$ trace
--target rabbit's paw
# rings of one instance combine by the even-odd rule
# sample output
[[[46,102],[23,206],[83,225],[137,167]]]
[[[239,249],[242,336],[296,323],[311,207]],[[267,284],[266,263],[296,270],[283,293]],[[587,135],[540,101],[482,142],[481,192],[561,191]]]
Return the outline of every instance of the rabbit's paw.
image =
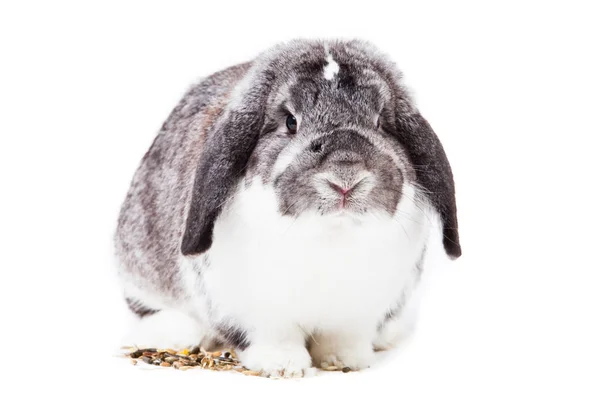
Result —
[[[294,378],[313,375],[315,371],[311,366],[311,359],[309,354],[305,347],[293,345],[269,345],[253,344],[239,354],[240,360],[245,367],[251,370],[260,372],[262,376],[269,377],[277,377]]]
[[[355,342],[344,340],[338,342],[333,338],[323,339],[319,343],[311,346],[311,353],[314,364],[318,367],[326,369],[332,367],[342,368],[347,367],[353,370],[359,370],[367,368],[371,365],[373,358],[373,352],[371,343],[359,341]]]

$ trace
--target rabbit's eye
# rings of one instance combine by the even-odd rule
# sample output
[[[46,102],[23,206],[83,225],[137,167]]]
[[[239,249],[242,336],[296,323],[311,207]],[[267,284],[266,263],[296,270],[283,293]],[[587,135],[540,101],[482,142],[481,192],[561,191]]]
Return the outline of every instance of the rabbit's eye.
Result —
[[[289,132],[293,134],[296,133],[297,127],[297,123],[296,119],[293,115],[289,114],[287,117],[286,122],[286,126]]]

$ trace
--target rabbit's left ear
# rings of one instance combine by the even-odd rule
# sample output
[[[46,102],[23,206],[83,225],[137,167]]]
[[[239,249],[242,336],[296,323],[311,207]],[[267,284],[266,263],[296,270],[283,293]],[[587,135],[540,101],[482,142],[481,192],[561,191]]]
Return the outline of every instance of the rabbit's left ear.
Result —
[[[211,247],[213,239],[213,230],[216,220],[225,204],[231,196],[244,173],[246,165],[257,143],[264,119],[264,111],[270,86],[267,81],[259,76],[254,76],[254,83],[233,105],[232,102],[209,131],[197,168],[181,248],[183,255],[195,255],[203,253]]]
[[[443,229],[443,242],[446,253],[453,258],[459,258],[462,252],[459,239],[454,181],[452,171],[444,150],[440,141],[428,122],[418,112],[414,110],[408,114],[400,112],[396,115],[395,122],[396,126],[394,133],[407,151],[410,159],[415,169],[418,184],[424,189],[424,193],[440,215]]]

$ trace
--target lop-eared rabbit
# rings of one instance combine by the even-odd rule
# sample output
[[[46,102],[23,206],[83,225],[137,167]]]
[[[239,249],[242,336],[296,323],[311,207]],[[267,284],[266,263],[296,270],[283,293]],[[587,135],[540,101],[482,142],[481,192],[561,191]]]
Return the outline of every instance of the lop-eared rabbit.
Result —
[[[386,349],[410,332],[415,320],[420,275],[427,266],[427,255],[436,245],[452,259],[460,256],[453,175],[439,138],[415,107],[401,81],[401,74],[393,62],[371,45],[361,41],[327,41],[297,40],[271,48],[249,63],[237,65],[211,75],[190,88],[168,118],[136,171],[119,217],[116,242],[120,276],[128,306],[140,319],[131,337],[131,344],[167,348],[217,343],[235,348],[243,365],[267,376],[299,377],[315,370],[311,367],[344,366],[359,370],[371,365],[374,349]]]

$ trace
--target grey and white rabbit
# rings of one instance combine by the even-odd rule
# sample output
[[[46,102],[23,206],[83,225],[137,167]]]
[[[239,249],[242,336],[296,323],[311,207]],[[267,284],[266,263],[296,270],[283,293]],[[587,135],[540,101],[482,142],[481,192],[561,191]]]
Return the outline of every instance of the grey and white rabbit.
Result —
[[[215,341],[235,347],[244,366],[267,375],[302,376],[317,366],[343,365],[358,370],[370,366],[374,348],[387,348],[411,329],[416,309],[415,292],[430,246],[441,246],[452,259],[460,256],[453,176],[441,142],[410,100],[395,64],[370,44],[360,41],[324,41],[298,40],[272,48],[251,61],[213,74],[190,89],[168,118],[137,170],[120,214],[116,238],[119,272],[129,308],[141,318],[130,340],[136,344],[157,347],[180,347]]]

